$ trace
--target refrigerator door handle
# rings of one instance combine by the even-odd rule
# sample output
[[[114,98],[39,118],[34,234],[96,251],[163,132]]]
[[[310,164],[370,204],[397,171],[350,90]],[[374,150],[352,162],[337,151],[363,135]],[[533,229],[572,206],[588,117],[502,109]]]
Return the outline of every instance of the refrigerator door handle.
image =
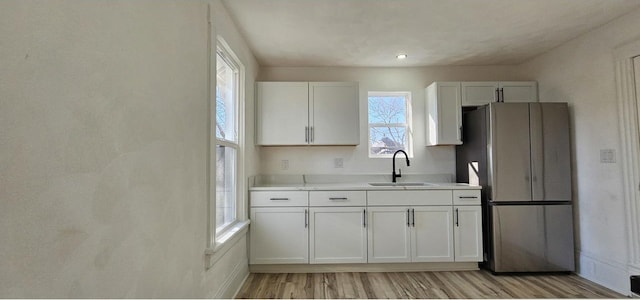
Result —
[[[537,201],[544,200],[545,196],[544,187],[544,182],[538,180],[538,178],[542,178],[542,174],[544,165],[544,146],[543,127],[542,120],[543,118],[540,104],[534,103],[530,103],[529,106],[530,117],[531,155],[531,177],[532,197],[532,201]]]

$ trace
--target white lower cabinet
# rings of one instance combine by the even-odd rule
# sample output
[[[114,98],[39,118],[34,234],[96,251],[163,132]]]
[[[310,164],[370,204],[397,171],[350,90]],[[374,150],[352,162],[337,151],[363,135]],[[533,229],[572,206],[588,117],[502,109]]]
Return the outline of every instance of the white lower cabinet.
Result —
[[[309,209],[309,233],[310,231],[309,241],[310,263],[314,264],[331,263],[367,263],[367,241],[366,212],[365,207],[313,207]]]
[[[410,262],[454,262],[452,211],[451,206],[418,206],[416,207],[369,207],[369,245],[368,250],[369,256],[368,261],[381,263]]]
[[[437,262],[482,262],[482,222],[479,190],[430,190],[426,191],[277,191],[255,191],[251,193],[250,264],[309,264]]]
[[[478,205],[474,206],[455,206],[455,224],[454,228],[455,246],[455,261],[464,262],[479,262],[483,260],[482,227],[481,210],[481,206]]]
[[[305,207],[259,207],[251,209],[250,254],[250,264],[305,264],[309,262],[308,239],[308,209]]]
[[[411,253],[410,249],[411,245],[410,224],[410,207],[368,207],[368,262],[373,263],[386,262],[390,263],[397,262],[411,262]]]
[[[411,228],[412,254],[412,262],[450,262],[454,261],[454,236],[452,206],[425,206],[412,208],[412,224]]]

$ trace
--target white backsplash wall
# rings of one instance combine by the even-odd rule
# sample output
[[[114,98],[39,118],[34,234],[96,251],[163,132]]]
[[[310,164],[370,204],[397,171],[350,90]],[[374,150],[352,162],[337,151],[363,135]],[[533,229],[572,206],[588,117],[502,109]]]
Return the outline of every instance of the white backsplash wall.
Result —
[[[368,91],[410,91],[412,96],[413,140],[413,156],[410,167],[406,167],[404,162],[398,158],[397,164],[405,174],[425,174],[444,173],[455,174],[455,147],[449,146],[425,147],[425,87],[435,81],[486,81],[509,80],[530,80],[531,78],[516,75],[515,66],[479,66],[475,67],[383,68],[337,67],[264,67],[260,69],[259,81],[359,81],[360,113],[360,146],[309,146],[287,147],[261,147],[259,151],[260,173],[265,174],[360,174],[391,173],[391,161],[387,158],[368,158],[368,134],[367,95]],[[343,159],[343,168],[335,168],[333,161],[337,159]],[[283,160],[288,160],[288,168],[283,167]]]

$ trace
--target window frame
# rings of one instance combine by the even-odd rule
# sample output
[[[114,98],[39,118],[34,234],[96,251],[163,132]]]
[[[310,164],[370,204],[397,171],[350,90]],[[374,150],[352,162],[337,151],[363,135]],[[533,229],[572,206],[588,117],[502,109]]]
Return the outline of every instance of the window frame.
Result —
[[[368,91],[367,100],[367,145],[368,143],[367,152],[369,158],[392,158],[393,154],[372,154],[371,151],[372,146],[371,139],[371,129],[374,127],[396,127],[405,128],[406,136],[406,146],[405,150],[410,158],[413,158],[413,146],[412,115],[412,93],[409,91]],[[369,97],[388,97],[390,96],[401,97],[405,99],[405,123],[370,123],[369,106]]]
[[[208,247],[207,254],[213,254],[225,246],[225,243],[248,226],[245,201],[246,197],[245,193],[244,170],[244,142],[245,128],[244,124],[245,118],[245,68],[241,61],[221,36],[217,36],[211,44],[210,49],[209,75],[210,127],[209,133],[210,145],[209,155],[210,159],[208,171],[209,176],[208,217]],[[217,146],[229,147],[236,150],[235,166],[235,220],[218,229],[216,223],[217,204],[216,199],[216,178]],[[217,74],[217,59],[218,55],[234,69],[235,107],[236,142],[225,139],[219,139],[216,134],[217,110],[216,104]]]

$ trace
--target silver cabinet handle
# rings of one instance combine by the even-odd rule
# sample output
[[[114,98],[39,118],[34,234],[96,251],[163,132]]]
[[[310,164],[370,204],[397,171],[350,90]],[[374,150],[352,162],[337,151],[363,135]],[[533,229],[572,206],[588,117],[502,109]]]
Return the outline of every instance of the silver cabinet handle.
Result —
[[[363,227],[367,228],[366,227],[366,209],[363,209]]]
[[[309,142],[309,127],[307,126],[305,126],[305,142]]]
[[[412,227],[415,227],[415,209],[412,209]]]
[[[497,87],[495,90],[494,98],[494,102],[500,102],[499,90]]]
[[[313,142],[314,140],[314,129],[312,125],[310,128],[310,142]]]
[[[460,199],[476,199],[479,197],[475,196],[459,196]]]
[[[458,208],[456,208],[455,211],[455,223],[456,227],[459,227],[459,219]]]
[[[287,201],[290,199],[288,198],[270,198],[271,201]]]
[[[304,216],[305,228],[309,227],[308,226],[308,211],[306,208],[304,212]]]
[[[410,227],[410,209],[407,209],[407,226]]]
[[[349,199],[346,197],[330,197],[329,200],[334,201],[345,201]]]
[[[501,102],[505,102],[504,97],[504,89],[502,88],[500,88],[500,94]]]

